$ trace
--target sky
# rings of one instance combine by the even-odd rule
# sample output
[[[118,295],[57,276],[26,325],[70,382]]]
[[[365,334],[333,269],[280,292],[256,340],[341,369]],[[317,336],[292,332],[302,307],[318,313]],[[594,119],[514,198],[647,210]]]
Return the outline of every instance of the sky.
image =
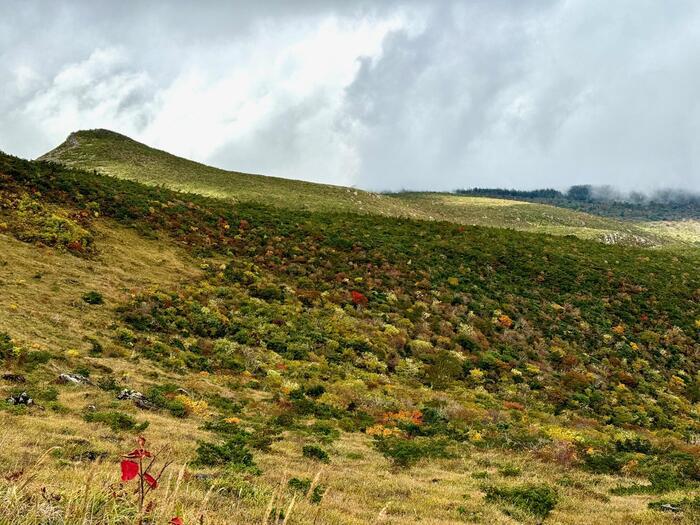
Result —
[[[700,8],[698,0],[380,0],[132,1],[0,0],[0,150],[32,159],[60,144],[72,130],[107,128],[175,154],[227,169],[379,190],[449,190],[474,187],[565,188],[574,184],[612,185],[624,190],[648,191],[667,187],[700,191]]]

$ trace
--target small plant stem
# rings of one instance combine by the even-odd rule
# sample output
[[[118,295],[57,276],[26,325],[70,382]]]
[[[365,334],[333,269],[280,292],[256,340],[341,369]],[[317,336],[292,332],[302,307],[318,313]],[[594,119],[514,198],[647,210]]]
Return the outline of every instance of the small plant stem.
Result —
[[[140,456],[139,461],[139,515],[140,515],[139,519],[139,523],[142,523],[143,517],[144,492],[144,477],[143,464],[143,460]]]

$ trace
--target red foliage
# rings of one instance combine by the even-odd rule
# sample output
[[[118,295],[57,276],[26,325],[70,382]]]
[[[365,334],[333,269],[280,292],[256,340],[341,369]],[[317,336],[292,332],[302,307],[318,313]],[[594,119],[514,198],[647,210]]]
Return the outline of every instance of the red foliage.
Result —
[[[169,525],[184,525],[183,519],[179,517],[175,517],[170,520]]]
[[[72,251],[77,252],[83,252],[84,248],[81,241],[72,241],[67,244],[67,248]]]
[[[157,481],[152,475],[148,473],[144,473],[144,479],[147,484],[152,488],[150,489],[156,489],[158,485]]]
[[[138,510],[140,515],[143,516],[144,512],[148,513],[153,509],[155,504],[152,500],[146,504],[145,497],[152,491],[158,488],[158,482],[165,469],[171,464],[167,460],[155,476],[151,471],[160,454],[159,452],[153,453],[145,448],[146,442],[145,438],[139,436],[138,441],[138,447],[124,456],[120,464],[121,470],[121,478],[122,482],[128,482],[135,479],[139,482],[136,492],[138,499]],[[143,460],[150,457],[148,461]]]
[[[129,460],[122,460],[121,463],[121,480],[125,482],[134,479],[139,473],[139,466],[136,462]]]
[[[356,305],[365,305],[369,302],[368,301],[367,297],[361,293],[353,290],[351,293],[352,302]]]

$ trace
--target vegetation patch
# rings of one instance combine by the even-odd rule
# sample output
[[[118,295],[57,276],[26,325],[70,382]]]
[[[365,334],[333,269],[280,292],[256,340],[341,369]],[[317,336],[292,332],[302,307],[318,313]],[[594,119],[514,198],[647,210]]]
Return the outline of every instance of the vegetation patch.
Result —
[[[402,468],[407,468],[412,466],[423,459],[449,458],[451,454],[448,449],[449,445],[448,441],[444,439],[423,438],[407,439],[400,437],[377,437],[374,441],[375,447],[383,456],[391,461],[394,466]]]
[[[101,423],[107,426],[114,432],[128,431],[137,433],[142,432],[149,426],[149,422],[145,421],[140,423],[130,415],[117,411],[90,411],[84,414],[83,419],[87,422],[94,422]]]
[[[502,509],[508,512],[508,506],[523,511],[536,517],[542,519],[546,518],[555,507],[558,501],[558,496],[555,490],[547,485],[526,484],[514,487],[486,487],[483,489],[486,501],[506,508]]]
[[[236,470],[245,470],[253,472],[258,472],[253,455],[248,446],[246,434],[240,433],[231,437],[220,443],[200,442],[196,450],[196,457],[195,464],[202,466],[224,466]]]

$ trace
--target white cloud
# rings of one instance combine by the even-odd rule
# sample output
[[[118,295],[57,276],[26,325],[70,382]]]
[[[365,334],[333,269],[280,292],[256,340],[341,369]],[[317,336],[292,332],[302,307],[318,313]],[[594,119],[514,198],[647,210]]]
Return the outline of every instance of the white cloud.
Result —
[[[418,188],[445,189],[468,186],[564,186],[585,181],[646,189],[661,185],[700,188],[700,111],[695,88],[700,80],[700,66],[694,52],[700,45],[700,5],[690,0],[654,1],[524,0],[346,1],[301,0],[293,5],[286,1],[182,4],[128,1],[119,5],[109,2],[63,2],[23,3],[0,22],[0,149],[26,156],[39,156],[75,130],[103,126],[174,153],[233,169],[380,189]]]

